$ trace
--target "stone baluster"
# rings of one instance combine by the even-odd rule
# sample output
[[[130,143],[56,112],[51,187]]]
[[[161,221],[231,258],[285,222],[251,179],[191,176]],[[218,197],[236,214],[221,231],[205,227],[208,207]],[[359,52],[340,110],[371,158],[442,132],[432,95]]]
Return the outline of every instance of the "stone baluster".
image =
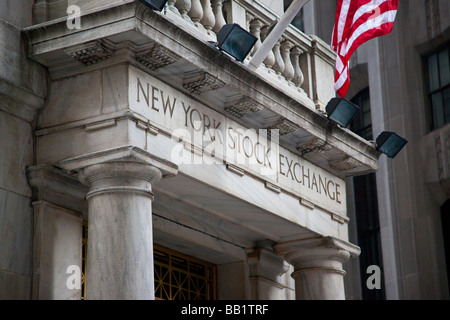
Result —
[[[250,25],[251,21],[255,18],[253,14],[252,14],[248,11],[247,10],[245,15],[246,17],[246,23],[244,28],[244,26],[242,27],[246,30],[250,30]]]
[[[202,7],[203,11],[203,16],[200,22],[204,27],[207,31],[209,33],[215,25],[215,18],[214,13],[212,9],[211,2],[210,0],[201,0]]]
[[[253,19],[250,23],[250,28],[249,26],[250,33],[256,37],[258,39],[257,40],[250,54],[252,55],[257,51],[261,44],[261,29],[263,25],[261,21],[258,19]]]
[[[211,0],[213,12],[214,12],[215,20],[215,24],[213,30],[217,34],[226,23],[223,12],[223,4],[224,0]]]
[[[179,11],[183,19],[188,20],[186,21],[192,22],[192,21],[188,14],[191,8],[191,0],[177,0],[175,4],[175,6]]]
[[[200,0],[191,0],[191,7],[188,13],[195,26],[199,27],[201,23],[200,22],[203,17],[203,8]]]
[[[301,87],[304,81],[304,76],[302,71],[300,67],[300,57],[303,53],[303,50],[298,47],[294,47],[291,51],[291,59],[294,69],[294,77],[292,80],[297,87]]]
[[[289,40],[283,40],[281,43],[281,54],[285,67],[282,73],[282,74],[285,78],[287,81],[291,81],[293,78],[295,74],[294,66],[292,64],[290,56],[291,52],[292,47],[293,48],[294,44]]]
[[[263,63],[267,68],[272,69],[272,68],[275,63],[275,56],[272,50],[270,50],[267,56],[263,62]],[[267,25],[266,27],[262,28],[261,31],[261,42],[265,42],[264,41],[267,35],[268,29]]]
[[[170,10],[175,13],[179,14],[179,12],[177,8],[176,9],[175,4],[177,0],[168,0],[168,6],[169,10]]]
[[[273,49],[274,57],[275,55],[275,63],[273,66],[274,71],[275,69],[276,74],[280,76],[284,71],[285,67],[285,64],[281,55],[280,47],[281,45],[281,40],[279,40],[275,45]]]

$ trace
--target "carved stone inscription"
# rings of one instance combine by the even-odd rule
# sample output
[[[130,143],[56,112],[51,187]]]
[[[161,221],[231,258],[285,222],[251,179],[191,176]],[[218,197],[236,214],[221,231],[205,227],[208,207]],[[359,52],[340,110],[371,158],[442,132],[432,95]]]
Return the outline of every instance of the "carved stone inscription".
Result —
[[[133,67],[129,70],[129,104],[131,109],[144,117],[152,127],[156,127],[159,132],[164,133],[179,143],[172,152],[170,161],[179,164],[181,172],[184,165],[197,165],[222,164],[237,170],[257,177],[300,198],[331,212],[344,215],[346,211],[345,194],[345,182],[341,179],[320,168],[282,147],[278,143],[278,134],[267,135],[268,130],[258,130],[246,128],[231,119],[208,107],[157,79]],[[193,153],[198,156],[192,158]]]

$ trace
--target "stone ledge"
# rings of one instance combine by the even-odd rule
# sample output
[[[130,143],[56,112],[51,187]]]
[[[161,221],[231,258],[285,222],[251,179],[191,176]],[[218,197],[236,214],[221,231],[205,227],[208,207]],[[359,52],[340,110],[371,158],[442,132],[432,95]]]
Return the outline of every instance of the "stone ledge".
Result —
[[[8,81],[0,78],[0,96],[2,101],[0,104],[0,110],[4,111],[22,119],[30,123],[35,117],[39,108],[43,106],[45,99],[44,97],[39,96],[32,92],[28,90],[11,83]]]
[[[164,177],[168,177],[175,176],[178,172],[178,166],[164,159],[155,156],[135,146],[124,146],[122,147],[96,152],[65,160],[59,162],[56,166],[61,168],[69,172],[76,172],[83,168],[97,164],[108,162],[135,162],[153,165],[162,171]]]
[[[321,153],[308,153],[306,159],[341,177],[368,173],[378,169],[377,161],[380,153],[376,151],[373,145],[342,128],[329,128],[327,119],[315,109],[315,103],[305,95],[301,97],[292,90],[275,84],[259,73],[251,71],[246,66],[227,57],[206,42],[204,38],[186,27],[184,21],[149,10],[137,3],[125,3],[125,4],[90,13],[83,16],[83,29],[76,32],[67,29],[63,20],[27,28],[25,32],[29,40],[29,49],[30,57],[45,64],[52,70],[57,71],[62,76],[63,59],[58,66],[54,64],[57,59],[49,59],[57,54],[72,59],[63,51],[69,47],[91,41],[103,39],[109,43],[128,35],[127,43],[116,43],[115,56],[88,67],[79,64],[70,66],[68,75],[90,71],[110,65],[127,62],[143,67],[135,58],[140,49],[130,43],[140,43],[144,47],[155,44],[163,48],[168,48],[175,55],[183,58],[179,61],[157,69],[155,75],[164,76],[167,69],[173,74],[165,79],[170,85],[179,90],[184,91],[183,82],[184,75],[201,70],[213,75],[215,84],[205,92],[201,91],[197,98],[202,101],[207,99],[209,107],[225,113],[224,104],[228,98],[237,94],[247,98],[264,107],[262,111],[248,114],[238,120],[245,123],[246,127],[263,128],[266,119],[260,117],[279,117],[294,124],[280,142],[283,145],[293,144],[296,139],[308,135],[327,142],[327,150]],[[330,161],[350,156],[356,166],[349,170],[338,170],[330,166]],[[291,149],[298,153],[296,146],[292,145]],[[316,59],[329,59],[330,55]],[[317,40],[311,42],[321,45]],[[225,101],[219,101],[221,96]]]

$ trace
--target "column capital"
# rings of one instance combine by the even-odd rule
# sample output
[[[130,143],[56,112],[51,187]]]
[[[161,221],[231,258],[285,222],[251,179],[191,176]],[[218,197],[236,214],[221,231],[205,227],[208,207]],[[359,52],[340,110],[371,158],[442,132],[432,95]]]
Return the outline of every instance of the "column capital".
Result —
[[[156,156],[140,148],[133,146],[123,146],[121,147],[91,153],[68,159],[60,161],[56,166],[70,173],[76,173],[85,168],[95,165],[109,163],[117,163],[121,162],[126,163],[137,163],[150,165],[160,170],[162,177],[168,177],[175,176],[178,172],[178,166],[171,162]]]
[[[101,193],[118,192],[134,192],[144,194],[153,198],[152,185],[156,184],[164,177],[175,176],[178,172],[178,167],[174,164],[168,161],[155,156],[144,150],[134,146],[125,146],[91,153],[64,160],[56,165],[71,174],[78,174],[79,180],[91,189],[86,196],[87,201],[93,196]]]
[[[177,166],[163,159],[157,157],[142,149],[132,146],[125,146],[83,155],[61,161],[57,165],[72,175],[77,175],[81,182],[89,186],[89,191],[86,196],[89,208],[89,218],[88,223],[89,241],[87,263],[87,299],[154,299],[153,252],[152,206],[153,197],[152,186],[158,182],[164,177],[176,175],[178,171]]]
[[[360,248],[343,240],[331,237],[317,237],[290,241],[278,244],[273,247],[278,254],[284,255],[285,259],[294,266],[294,271],[291,276],[295,279],[296,287],[296,298],[299,300],[319,299],[320,300],[341,300],[345,299],[345,293],[343,277],[346,273],[341,266],[351,257],[357,256],[360,252]]]
[[[357,257],[360,253],[360,248],[357,246],[345,241],[332,237],[318,237],[314,238],[311,238],[295,240],[280,243],[274,246],[275,252],[284,256],[287,261],[293,265],[296,270],[301,269],[319,267],[328,267],[342,269],[340,266],[352,257]]]
[[[162,177],[162,172],[157,168],[148,164],[132,162],[116,161],[118,162],[109,162],[91,165],[80,170],[79,175],[80,181],[84,184],[90,186],[90,190],[87,194],[85,199],[89,200],[93,196],[103,193],[118,192],[128,192],[141,193],[149,196],[153,199],[152,185],[158,183]]]

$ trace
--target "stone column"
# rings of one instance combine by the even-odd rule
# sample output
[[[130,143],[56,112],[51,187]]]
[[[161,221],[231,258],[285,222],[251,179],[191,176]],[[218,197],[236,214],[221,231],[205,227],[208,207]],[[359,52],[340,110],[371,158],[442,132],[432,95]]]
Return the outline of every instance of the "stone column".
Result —
[[[86,289],[87,299],[154,299],[153,241],[152,218],[152,202],[153,198],[152,185],[158,182],[162,176],[161,171],[152,165],[136,162],[123,162],[117,161],[96,164],[83,168],[79,173],[81,181],[91,188],[86,196],[89,207],[88,234],[87,274]]]
[[[78,174],[79,180],[89,187],[86,197],[88,204],[88,227],[86,295],[88,299],[106,299],[110,300],[141,299],[154,299],[153,235],[152,224],[152,202],[153,198],[152,187],[163,177],[175,176],[178,172],[178,167],[169,161],[159,158],[140,148],[133,146],[124,146],[87,154],[59,162],[58,166],[73,175]]]
[[[330,237],[321,237],[290,241],[278,244],[274,248],[277,253],[283,255],[287,261],[294,266],[294,272],[291,274],[295,281],[296,300],[345,300],[344,279],[345,272],[342,267],[344,263],[351,257],[359,255],[360,251],[359,247],[344,241]]]

